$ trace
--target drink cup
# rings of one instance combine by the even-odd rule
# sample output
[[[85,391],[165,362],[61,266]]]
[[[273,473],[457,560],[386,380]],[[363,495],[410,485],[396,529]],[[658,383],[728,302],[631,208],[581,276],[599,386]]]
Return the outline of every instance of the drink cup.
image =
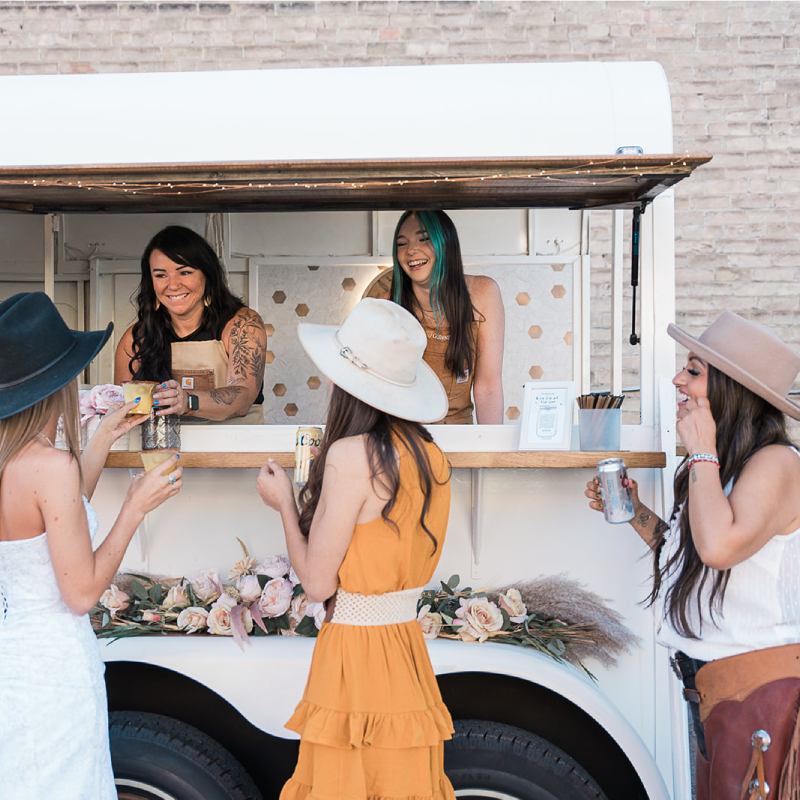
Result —
[[[299,486],[305,486],[308,480],[309,470],[311,461],[315,458],[311,448],[320,446],[323,434],[322,428],[317,427],[301,427],[297,429],[296,438],[296,455],[294,477],[294,483]]]
[[[178,449],[168,448],[141,451],[140,455],[145,471],[148,472],[168,459],[179,452]],[[174,471],[177,465],[174,465],[163,474],[168,474]]]
[[[133,381],[122,383],[124,399],[125,403],[129,403],[137,398],[141,398],[139,404],[128,413],[150,415],[152,408],[152,394],[154,389],[158,384],[153,381]]]

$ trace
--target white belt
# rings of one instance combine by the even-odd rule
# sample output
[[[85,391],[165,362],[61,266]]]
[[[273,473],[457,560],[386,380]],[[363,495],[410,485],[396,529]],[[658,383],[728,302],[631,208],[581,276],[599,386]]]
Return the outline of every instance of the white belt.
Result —
[[[336,591],[334,612],[330,622],[341,624],[363,626],[390,625],[411,622],[417,618],[417,605],[423,591],[422,587],[376,595],[368,595],[346,592],[340,587]]]

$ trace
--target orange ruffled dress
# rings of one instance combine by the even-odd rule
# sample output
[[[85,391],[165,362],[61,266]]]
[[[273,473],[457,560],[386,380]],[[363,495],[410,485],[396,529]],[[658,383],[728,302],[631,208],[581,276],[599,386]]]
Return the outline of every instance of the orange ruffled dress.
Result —
[[[453,732],[451,716],[443,704],[419,624],[416,620],[408,623],[366,626],[325,622],[317,640],[304,696],[286,727],[302,735],[298,761],[293,777],[285,784],[279,800],[454,800],[453,789],[443,770],[443,743]],[[413,456],[400,450],[400,489],[391,517],[398,525],[399,533],[380,518],[357,526],[339,573],[342,590],[369,595],[410,589],[428,584],[442,552],[451,501],[447,461],[435,444],[426,445],[436,479],[445,485],[435,485],[425,524],[439,543],[434,554],[432,542],[419,523],[423,497]]]

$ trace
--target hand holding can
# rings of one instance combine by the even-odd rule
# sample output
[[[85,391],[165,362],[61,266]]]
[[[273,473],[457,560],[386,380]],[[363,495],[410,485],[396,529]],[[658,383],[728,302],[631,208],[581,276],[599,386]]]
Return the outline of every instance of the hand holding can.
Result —
[[[299,427],[296,434],[296,454],[294,476],[294,483],[298,486],[305,486],[308,480],[310,464],[314,458],[321,443],[323,432],[320,427]]]
[[[598,463],[598,478],[603,512],[606,521],[613,524],[628,522],[633,519],[635,515],[632,497],[626,481],[627,476],[626,467],[622,459],[616,458],[604,460]]]

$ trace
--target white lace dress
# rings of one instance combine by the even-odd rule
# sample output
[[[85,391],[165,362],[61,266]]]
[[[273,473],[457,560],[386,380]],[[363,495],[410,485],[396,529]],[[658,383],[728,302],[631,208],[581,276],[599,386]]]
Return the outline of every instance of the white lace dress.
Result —
[[[45,533],[32,539],[0,542],[0,800],[116,800],[109,749],[106,694],[99,648],[87,615],[77,616],[66,607],[59,593]],[[92,539],[98,528],[97,515],[84,499]]]

